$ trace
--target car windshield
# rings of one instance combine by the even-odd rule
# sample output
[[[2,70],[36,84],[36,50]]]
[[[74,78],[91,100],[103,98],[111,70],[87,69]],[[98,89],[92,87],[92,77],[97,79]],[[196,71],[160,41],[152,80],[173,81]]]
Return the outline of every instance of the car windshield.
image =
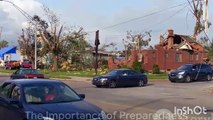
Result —
[[[47,83],[41,83],[43,84],[38,84],[28,85],[24,87],[24,94],[26,102],[30,104],[40,104],[57,103],[69,102],[78,101],[82,99],[71,89],[71,88],[66,85],[62,83],[53,84]]]
[[[33,69],[23,69],[22,72],[24,74],[39,74],[37,70]]]
[[[188,70],[192,68],[192,65],[184,65],[180,67],[176,70]]]
[[[113,70],[108,73],[106,74],[109,75],[118,75],[119,74],[119,70]]]
[[[31,62],[29,61],[23,61],[23,64],[31,64]]]

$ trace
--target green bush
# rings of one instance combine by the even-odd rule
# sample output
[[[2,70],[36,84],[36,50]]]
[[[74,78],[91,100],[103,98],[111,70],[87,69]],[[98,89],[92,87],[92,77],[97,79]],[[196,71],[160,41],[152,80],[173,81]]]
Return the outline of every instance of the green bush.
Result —
[[[154,64],[153,67],[152,71],[154,75],[155,74],[159,74],[160,73],[160,69],[158,65],[156,64]]]
[[[133,64],[132,69],[137,71],[140,72],[144,72],[143,68],[142,67],[142,63],[137,61],[136,60]]]
[[[129,67],[126,65],[124,65],[118,68],[124,69],[128,69]]]

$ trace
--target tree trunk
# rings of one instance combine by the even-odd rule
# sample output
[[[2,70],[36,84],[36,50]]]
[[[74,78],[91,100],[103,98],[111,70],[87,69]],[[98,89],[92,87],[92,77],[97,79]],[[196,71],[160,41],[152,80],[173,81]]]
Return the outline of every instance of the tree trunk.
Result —
[[[58,69],[58,56],[54,54],[52,54],[53,56],[53,62],[52,71],[57,71]]]

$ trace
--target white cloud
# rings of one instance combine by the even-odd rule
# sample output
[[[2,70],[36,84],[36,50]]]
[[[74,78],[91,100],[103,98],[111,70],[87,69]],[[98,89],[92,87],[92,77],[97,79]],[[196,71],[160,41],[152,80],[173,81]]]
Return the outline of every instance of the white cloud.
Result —
[[[32,16],[35,14],[41,13],[41,4],[38,2],[34,0],[13,0],[12,3],[14,3],[15,6],[14,6],[10,3],[1,1],[0,7],[4,12],[8,13],[8,17],[11,19],[15,20],[15,22],[19,23],[27,20],[26,19],[17,9],[18,8],[14,8],[17,6],[23,10],[28,14]]]
[[[180,13],[170,18],[180,7],[166,11],[168,12],[163,12],[160,14],[155,15],[124,24],[115,27],[111,29],[101,30],[101,28],[123,22],[127,20],[148,14],[158,10],[164,9],[188,1],[184,0],[150,0],[145,2],[141,2],[141,5],[129,4],[121,6],[114,6],[113,11],[112,11],[104,10],[108,7],[102,9],[99,5],[97,11],[91,10],[92,6],[88,7],[88,3],[82,4],[82,2],[76,1],[60,1],[61,5],[50,4],[47,2],[47,6],[51,5],[56,6],[49,9],[56,11],[55,12],[60,15],[61,23],[65,23],[70,26],[75,26],[75,25],[84,27],[86,31],[91,31],[100,30],[100,39],[102,44],[106,43],[115,42],[117,43],[119,48],[123,49],[122,39],[126,37],[126,31],[130,30],[138,32],[142,32],[145,30],[152,30],[152,40],[151,44],[153,45],[159,42],[159,35],[165,33],[168,28],[173,28],[176,33],[183,34],[193,34],[193,24],[195,20],[190,15],[187,19],[187,13],[188,9],[186,9]],[[10,39],[13,40],[17,38],[17,34],[21,32],[22,26],[26,26],[26,18],[10,4],[4,2],[0,2],[0,26],[4,26],[4,32],[2,38]],[[13,0],[13,2],[25,11],[31,15],[37,14],[43,17],[41,6],[43,5],[39,2],[43,2],[42,0],[38,1],[34,0]],[[89,35],[88,39],[94,44],[95,34],[94,32]],[[101,12],[96,12],[100,9]],[[108,6],[110,9],[110,5],[105,5]]]
[[[169,28],[173,28],[177,33],[182,34],[191,34],[193,31],[193,24],[191,23],[195,22],[191,19],[193,17],[186,19],[188,9],[186,8],[182,11],[179,13],[175,14],[177,11],[183,8],[183,6],[179,7],[175,8],[177,9],[170,9],[167,11],[156,14],[152,16],[146,17],[143,19],[139,19],[120,25],[113,27],[109,29],[103,30],[100,31],[101,35],[100,38],[102,43],[106,43],[113,42],[117,43],[118,48],[122,49],[123,47],[122,39],[126,39],[126,31],[132,30],[133,31],[138,32],[142,32],[152,30],[151,35],[152,33],[152,40],[150,44],[153,45],[157,44],[159,42],[159,38],[160,34],[164,34],[167,30]],[[159,4],[159,2],[155,2],[152,0],[153,1],[149,4],[153,3],[156,4],[158,3],[158,6],[153,6],[149,8],[140,7],[127,7],[115,12],[112,18],[107,22],[105,22],[109,24],[105,25],[105,26],[116,25],[117,23],[121,23],[125,21],[152,13],[156,11],[164,9],[172,6],[177,5],[172,2],[167,2],[167,4]],[[90,39],[93,38],[94,40],[94,34],[93,34]],[[102,19],[104,21],[109,19]],[[168,1],[170,0],[165,0]],[[101,25],[104,26],[103,24]]]
[[[2,38],[3,39],[11,41],[14,41],[11,43],[17,43],[17,41],[16,41],[18,36],[21,31],[22,28],[25,24],[27,20],[27,18],[22,15],[21,12],[16,9],[14,5],[5,1],[0,1],[0,12],[3,17],[0,17],[0,22],[1,20],[0,26],[2,26],[3,27]],[[41,6],[42,6],[38,1],[34,0],[12,0],[11,2],[15,4],[17,6],[23,10],[28,14],[31,16],[35,15],[36,14],[40,15],[42,12]]]

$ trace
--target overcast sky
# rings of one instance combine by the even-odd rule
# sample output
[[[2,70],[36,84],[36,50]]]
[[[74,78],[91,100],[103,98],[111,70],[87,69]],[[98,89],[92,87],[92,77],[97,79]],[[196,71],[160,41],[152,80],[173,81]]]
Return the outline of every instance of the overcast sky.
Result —
[[[100,30],[100,39],[102,44],[106,44],[112,42],[117,43],[118,50],[123,49],[122,39],[125,39],[126,31],[142,32],[151,30],[152,40],[150,44],[153,45],[158,43],[160,34],[164,34],[168,28],[174,29],[175,33],[180,34],[193,35],[193,28],[195,20],[192,14],[189,12],[190,8],[187,3],[187,0],[10,0],[25,11],[32,16],[36,14],[42,16],[43,16],[41,7],[43,4],[47,6],[54,11],[59,15],[61,19],[61,23],[70,26],[82,26],[89,34],[87,40],[93,44],[95,33],[91,31]],[[0,25],[3,29],[2,33],[1,40],[8,40],[10,44],[17,44],[17,38],[20,33],[23,26],[27,19],[17,10],[11,4],[4,2],[0,2]],[[209,21],[213,23],[213,5],[213,0],[209,0]],[[111,26],[139,17],[140,17],[144,17],[130,22],[116,26],[110,27]],[[213,25],[209,32],[210,37],[213,38]],[[146,17],[144,16],[154,13],[157,13]],[[183,3],[187,4],[179,5]],[[175,7],[177,5],[181,6]],[[110,28],[103,29],[107,27]]]

